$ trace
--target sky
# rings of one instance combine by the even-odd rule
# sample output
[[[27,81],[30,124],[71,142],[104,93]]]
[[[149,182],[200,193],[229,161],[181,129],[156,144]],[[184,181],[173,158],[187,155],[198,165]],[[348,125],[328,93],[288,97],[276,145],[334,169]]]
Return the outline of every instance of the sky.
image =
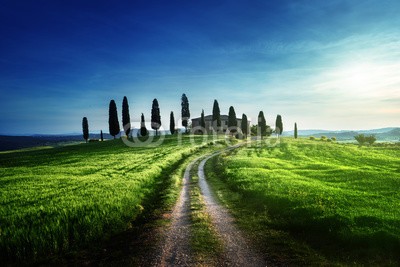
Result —
[[[256,124],[259,111],[264,111],[268,125],[274,125],[277,114],[281,114],[285,130],[292,130],[296,121],[299,129],[324,129],[328,130],[363,129],[400,126],[400,1],[370,0],[326,1],[244,1],[240,0],[212,1],[154,1],[150,0],[120,1],[96,0],[44,1],[0,0],[0,134],[51,134],[80,133],[82,129],[82,117],[88,117],[90,132],[108,131],[108,107],[111,99],[116,100],[120,121],[123,96],[128,96],[132,124],[138,128],[141,112],[150,121],[152,100],[157,97],[160,107],[163,128],[169,129],[169,115],[173,110],[178,126],[181,110],[181,96],[184,92],[189,99],[191,118],[199,117],[203,108],[206,114],[211,114],[214,99],[218,100],[222,114],[227,114],[230,106],[234,107],[238,118],[244,113]]]

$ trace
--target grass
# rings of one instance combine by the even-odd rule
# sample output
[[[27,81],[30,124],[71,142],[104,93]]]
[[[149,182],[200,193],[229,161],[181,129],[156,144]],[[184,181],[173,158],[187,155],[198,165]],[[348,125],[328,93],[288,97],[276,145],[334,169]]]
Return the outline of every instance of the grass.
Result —
[[[156,208],[159,203],[154,201],[161,198],[165,202],[172,204],[180,185],[180,176],[175,172],[189,155],[199,151],[206,145],[202,143],[202,137],[185,137],[180,141],[175,137],[167,137],[161,146],[139,147],[132,148],[124,145],[120,140],[86,144],[50,149],[39,149],[28,151],[15,151],[0,154],[0,253],[2,260],[21,261],[31,261],[63,253],[92,243],[129,228],[138,216]]]
[[[276,147],[256,146],[243,148],[221,156],[208,164],[208,176],[221,201],[230,208],[240,224],[256,241],[261,249],[271,257],[271,262],[284,265],[323,264],[400,265],[400,147],[395,145],[362,147],[350,144],[343,144],[315,142],[302,139],[283,139],[280,145]]]

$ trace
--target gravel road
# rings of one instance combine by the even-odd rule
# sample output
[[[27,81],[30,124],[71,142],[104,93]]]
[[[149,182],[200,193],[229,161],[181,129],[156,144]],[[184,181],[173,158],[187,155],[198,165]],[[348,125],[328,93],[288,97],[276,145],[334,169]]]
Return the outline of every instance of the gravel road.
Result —
[[[234,220],[226,208],[218,204],[211,192],[204,173],[204,166],[207,160],[222,152],[217,152],[202,160],[198,167],[199,185],[206,205],[206,209],[210,216],[218,235],[221,239],[224,247],[223,259],[219,260],[219,266],[267,266],[266,262],[262,256],[258,254],[251,246],[251,242],[245,238],[235,225]],[[183,186],[178,200],[171,215],[171,224],[166,230],[153,258],[149,260],[151,266],[197,266],[191,253],[190,248],[190,173],[195,163],[199,161],[201,157],[191,162],[186,168],[183,179]],[[237,146],[229,148],[232,149],[236,148]]]
[[[189,243],[190,234],[190,172],[193,166],[198,160],[197,158],[188,165],[185,171],[183,179],[183,186],[178,200],[171,215],[172,219],[171,225],[168,229],[165,235],[165,239],[162,244],[160,250],[161,251],[160,256],[155,259],[154,266],[193,266],[194,264],[190,249],[190,241]]]
[[[205,178],[204,168],[205,162],[220,153],[216,153],[201,161],[201,162],[198,168],[199,184],[206,204],[206,208],[210,215],[212,222],[215,226],[217,231],[223,242],[225,255],[223,261],[225,266],[266,266],[267,264],[263,257],[261,255],[257,254],[255,250],[251,248],[250,242],[242,234],[237,228],[234,223],[234,220],[226,208],[217,203],[211,192],[208,184]]]

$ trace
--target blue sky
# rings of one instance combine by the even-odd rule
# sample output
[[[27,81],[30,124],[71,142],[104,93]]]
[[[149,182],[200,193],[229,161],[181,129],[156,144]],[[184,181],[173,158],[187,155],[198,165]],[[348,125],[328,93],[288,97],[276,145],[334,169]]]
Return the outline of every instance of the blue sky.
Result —
[[[155,97],[159,100],[163,126],[169,129],[169,112],[174,111],[176,120],[180,117],[180,98],[183,92],[189,97],[191,117],[199,117],[203,108],[206,114],[211,113],[214,98],[218,100],[222,113],[228,114],[229,106],[234,106],[238,117],[245,112],[255,123],[259,111],[263,110],[269,124],[274,124],[277,113],[282,115],[285,130],[292,130],[295,121],[301,129],[364,129],[400,125],[400,15],[400,1],[392,1],[235,1],[14,1],[2,0],[0,4],[0,134],[68,133],[81,131],[82,116],[88,117],[91,132],[108,131],[108,103],[115,98],[120,118],[123,95],[128,97],[133,124],[139,120],[142,111],[149,122],[152,101]]]

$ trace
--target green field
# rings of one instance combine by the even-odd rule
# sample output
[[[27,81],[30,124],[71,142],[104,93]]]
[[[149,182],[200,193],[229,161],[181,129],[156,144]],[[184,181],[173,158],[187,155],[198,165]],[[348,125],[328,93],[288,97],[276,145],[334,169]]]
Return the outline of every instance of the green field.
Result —
[[[277,147],[251,145],[218,157],[207,165],[209,178],[222,202],[231,208],[239,223],[256,241],[261,249],[271,257],[271,263],[287,265],[320,264],[335,264],[400,265],[400,145],[386,145],[363,147],[351,144],[342,144],[286,138]]]
[[[161,146],[139,147],[128,147],[120,140],[93,143],[57,148],[48,148],[0,153],[0,255],[7,260],[32,260],[59,254],[106,237],[129,228],[132,221],[147,209],[151,209],[157,197],[164,199],[169,197],[169,201],[173,202],[175,196],[168,196],[171,191],[175,195],[180,183],[180,175],[170,176],[189,155],[201,153],[208,144],[202,144],[203,137],[183,137],[180,142],[176,136],[166,138]]]

